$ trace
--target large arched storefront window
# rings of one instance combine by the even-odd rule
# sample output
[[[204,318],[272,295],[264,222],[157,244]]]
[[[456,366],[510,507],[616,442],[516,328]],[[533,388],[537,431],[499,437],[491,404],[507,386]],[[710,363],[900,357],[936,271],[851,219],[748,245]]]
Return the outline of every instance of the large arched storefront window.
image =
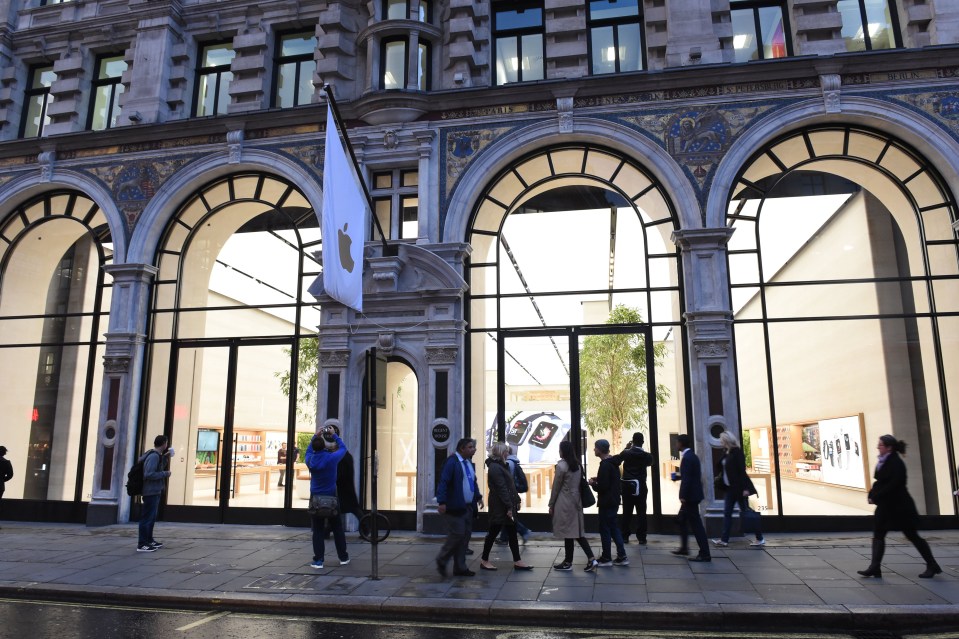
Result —
[[[320,270],[312,252],[319,249],[320,234],[314,209],[290,182],[263,174],[236,174],[204,186],[184,203],[168,226],[158,252],[148,381],[145,385],[147,411],[141,435],[144,441],[166,431],[176,452],[167,497],[167,516],[216,521],[285,522],[290,508],[306,508],[310,484],[303,462],[306,446],[315,430],[315,334],[320,321],[319,310],[307,289]]]
[[[955,201],[933,168],[918,153],[886,134],[860,128],[835,126],[794,132],[772,142],[749,161],[734,187],[727,220],[734,233],[728,247],[741,415],[748,461],[758,474],[769,473],[779,497],[760,504],[784,515],[827,515],[869,515],[872,509],[866,498],[877,456],[876,440],[887,432],[907,441],[910,488],[922,515],[953,514],[953,476],[959,378],[959,257],[957,253]]]
[[[3,442],[17,468],[13,479],[6,484],[4,499],[32,500],[37,510],[26,514],[32,517],[51,516],[58,502],[72,502],[54,516],[83,519],[78,503],[91,500],[102,377],[103,340],[111,297],[111,280],[102,267],[113,260],[113,245],[106,217],[97,205],[83,194],[70,191],[45,194],[14,208],[0,222],[0,348],[3,364],[0,369],[0,412],[4,415]]]
[[[468,271],[470,287],[469,426],[479,443],[478,461],[492,442],[504,437],[525,467],[530,485],[523,509],[545,514],[560,441],[570,439],[594,469],[593,440],[609,439],[617,454],[636,431],[641,431],[659,463],[653,470],[649,512],[675,511],[679,504],[674,484],[660,481],[676,452],[671,438],[685,430],[688,419],[682,324],[682,297],[678,256],[670,237],[677,224],[673,208],[661,185],[636,163],[616,151],[589,145],[566,145],[543,150],[522,158],[493,179],[476,205],[468,238],[472,248]],[[597,372],[605,365],[628,376],[629,388],[641,390],[621,399]],[[610,406],[622,409],[618,428],[609,428],[615,418],[602,410]],[[612,314],[626,324],[607,324]]]

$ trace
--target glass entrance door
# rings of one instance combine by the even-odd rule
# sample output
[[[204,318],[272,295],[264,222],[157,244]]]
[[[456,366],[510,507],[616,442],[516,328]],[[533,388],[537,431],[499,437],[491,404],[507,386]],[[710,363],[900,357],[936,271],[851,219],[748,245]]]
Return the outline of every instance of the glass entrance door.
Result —
[[[181,346],[176,349],[170,387],[174,395],[168,413],[175,453],[166,505],[208,507],[217,511],[214,520],[226,522],[282,520],[286,505],[298,506],[297,498],[309,492],[308,480],[295,434],[291,399],[280,384],[279,377],[291,369],[291,344],[287,341],[256,343],[229,340],[211,345]],[[258,509],[274,509],[279,517],[264,514]]]

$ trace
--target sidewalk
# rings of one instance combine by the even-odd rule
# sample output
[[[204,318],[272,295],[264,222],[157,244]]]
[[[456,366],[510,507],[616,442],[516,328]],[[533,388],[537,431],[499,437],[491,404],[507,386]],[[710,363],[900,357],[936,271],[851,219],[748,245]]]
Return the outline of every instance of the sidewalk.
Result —
[[[477,576],[440,578],[433,562],[443,538],[409,533],[395,534],[378,546],[380,580],[371,580],[371,546],[348,534],[351,563],[340,568],[330,541],[327,546],[326,569],[311,569],[311,532],[302,528],[157,523],[156,534],[167,546],[154,553],[136,553],[136,524],[89,528],[81,525],[3,522],[0,536],[0,597],[45,599],[122,604],[391,619],[605,628],[814,631],[869,630],[959,630],[959,530],[923,532],[945,572],[933,579],[916,578],[924,567],[914,548],[897,533],[890,535],[881,580],[860,578],[855,571],[868,565],[869,533],[768,534],[766,549],[749,548],[746,539],[734,539],[728,548],[712,550],[713,562],[696,564],[668,552],[678,546],[674,536],[651,535],[648,546],[628,545],[630,566],[602,568],[594,574],[584,572],[585,559],[577,546],[573,572],[558,572],[551,568],[561,557],[561,543],[545,533],[534,534],[522,557],[536,569],[530,572],[512,571],[509,549],[496,545],[490,559],[500,568],[495,572],[478,570],[483,536],[475,535],[470,560]],[[599,537],[591,536],[590,543],[599,556]]]

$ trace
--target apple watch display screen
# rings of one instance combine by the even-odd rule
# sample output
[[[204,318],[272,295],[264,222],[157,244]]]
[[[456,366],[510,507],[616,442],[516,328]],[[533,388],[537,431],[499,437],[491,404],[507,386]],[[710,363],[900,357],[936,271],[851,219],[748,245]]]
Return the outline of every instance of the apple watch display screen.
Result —
[[[506,435],[506,439],[508,443],[519,446],[522,442],[524,437],[530,426],[529,422],[525,420],[516,420],[510,427]]]
[[[546,421],[542,421],[537,426],[529,440],[529,445],[544,449],[548,447],[551,440],[559,428],[559,424],[554,422]]]

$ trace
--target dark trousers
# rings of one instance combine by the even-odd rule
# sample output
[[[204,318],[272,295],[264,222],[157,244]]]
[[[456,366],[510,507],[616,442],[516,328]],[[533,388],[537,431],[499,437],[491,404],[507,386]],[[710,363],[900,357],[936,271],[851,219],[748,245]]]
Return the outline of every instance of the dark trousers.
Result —
[[[142,498],[142,508],[139,521],[138,540],[138,546],[142,546],[147,545],[154,541],[153,534],[154,528],[158,513],[161,494],[147,496],[145,494]]]
[[[688,536],[691,529],[699,547],[699,556],[704,557],[710,557],[710,552],[703,522],[699,512],[699,504],[683,503],[677,516],[680,532],[681,550],[688,550]]]
[[[574,540],[573,538],[564,538],[564,548],[565,552],[564,559],[565,562],[572,563],[574,546],[574,541],[578,542],[578,543],[585,553],[588,560],[592,560],[594,558],[594,554],[588,542],[585,537],[581,537]]]
[[[919,535],[913,522],[905,522],[901,528],[903,535],[913,544],[928,567],[938,567],[927,541]],[[877,517],[874,526],[874,536],[872,546],[872,557],[870,567],[875,569],[880,566],[885,550],[885,538],[890,528],[886,522]]]
[[[466,560],[466,552],[472,533],[474,516],[472,509],[467,508],[465,512],[460,514],[444,513],[444,521],[447,527],[447,537],[436,559],[437,563],[444,565],[452,558],[454,572],[463,572],[469,569]]]
[[[724,511],[723,528],[721,540],[728,543],[731,532],[732,520],[732,514],[734,507],[738,505],[741,519],[743,513],[748,507],[748,498],[740,494],[738,497],[727,487],[726,493],[724,499]],[[756,540],[763,540],[763,534],[758,529],[755,534]]]
[[[518,536],[524,536],[530,533],[530,529],[517,518],[514,517],[515,529]],[[504,525],[499,535],[499,539],[502,541],[508,541],[507,526]]]
[[[637,521],[635,535],[637,539],[640,543],[645,543],[647,536],[647,517],[646,508],[648,489],[645,483],[640,483],[640,495],[632,495],[629,490],[624,490],[622,495],[623,509],[621,530],[624,541],[628,540],[631,533],[631,523],[633,511],[635,510]],[[624,488],[632,485],[624,484]]]
[[[619,528],[617,524],[617,514],[618,508],[606,510],[604,509],[599,509],[599,530],[602,548],[601,558],[605,560],[611,559],[611,550],[612,542],[615,541],[617,552],[617,557],[625,557],[626,553],[622,536]]]
[[[482,556],[483,561],[488,561],[491,549],[495,540],[501,529],[506,534],[508,542],[513,558],[514,563],[521,560],[518,543],[517,530],[517,525],[497,524],[490,524],[488,532],[484,540],[484,544]]]
[[[344,530],[340,516],[333,517],[316,517],[312,518],[312,541],[314,561],[323,561],[325,552],[325,529],[328,523],[332,527],[334,543],[337,552],[338,558],[342,561],[349,559]]]

